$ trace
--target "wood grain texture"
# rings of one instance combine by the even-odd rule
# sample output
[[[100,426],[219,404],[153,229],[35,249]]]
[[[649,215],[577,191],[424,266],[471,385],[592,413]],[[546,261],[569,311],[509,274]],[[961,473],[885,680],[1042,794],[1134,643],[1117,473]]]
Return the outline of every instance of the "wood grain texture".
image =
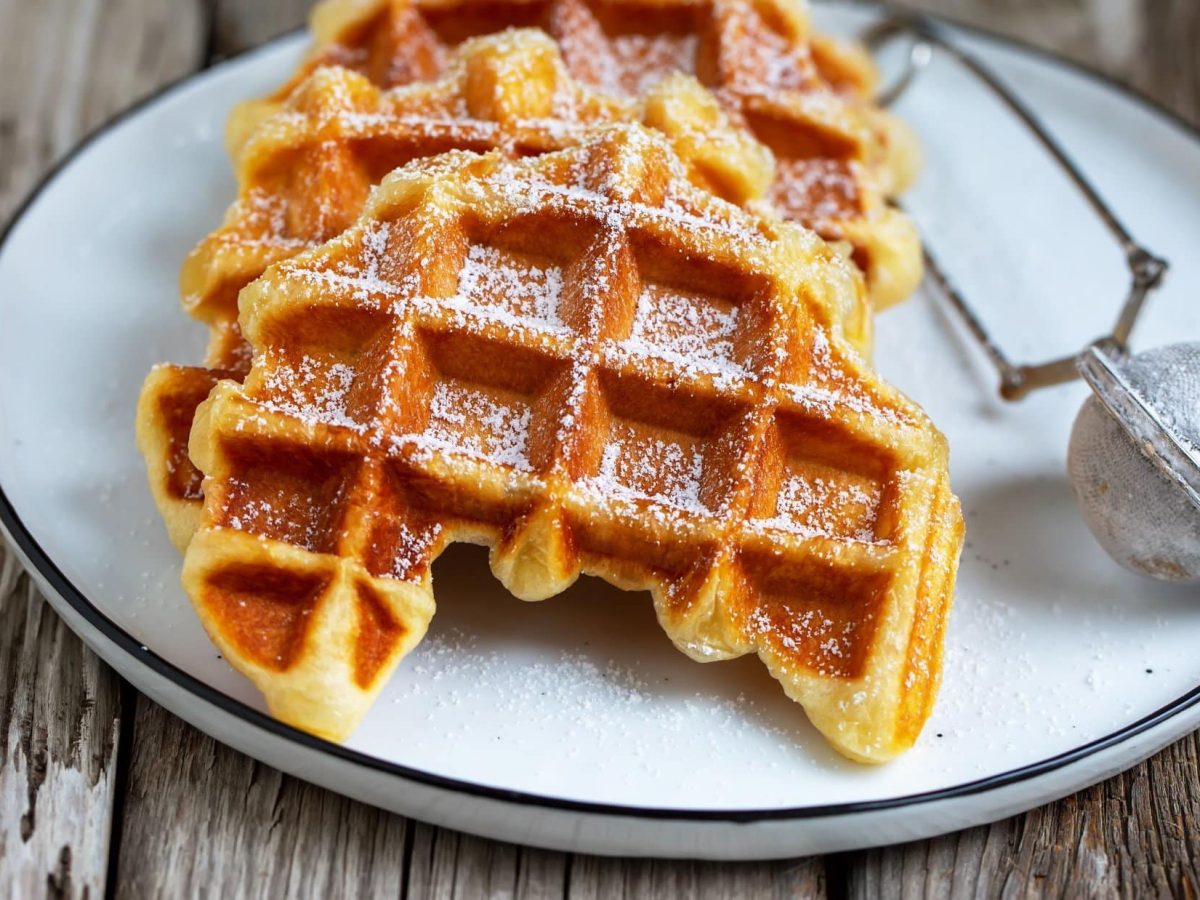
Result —
[[[35,591],[27,576],[19,576],[14,556],[0,562],[0,755],[0,893],[17,897],[102,895],[108,865],[110,820],[115,795],[117,742],[120,728],[120,703],[117,679],[74,636]]]
[[[847,897],[870,898],[878,896],[956,898],[979,897],[1075,896],[1106,897],[1200,896],[1200,789],[1200,740],[1194,733],[1135,769],[1064,800],[998,823],[932,840],[851,855],[847,883]]]
[[[144,698],[138,700],[117,873],[120,895],[139,898],[198,896],[250,898],[364,896],[400,896],[404,882],[407,823],[403,819],[328,792],[264,766],[211,739]]]
[[[572,868],[567,895],[574,900],[606,900],[610,898],[674,898],[681,897],[718,900],[736,900],[740,898],[783,898],[825,897],[827,893],[824,862],[819,858],[762,863],[716,863],[685,861],[577,857]]]
[[[442,900],[482,897],[522,900],[555,900],[564,896],[568,882],[571,864],[568,855],[493,841],[414,822],[407,887],[409,897]]]
[[[409,866],[408,888],[410,897],[462,900],[475,897],[512,898],[516,900],[545,900],[568,897],[578,900],[593,900],[688,897],[698,900],[732,900],[748,897],[825,897],[824,863],[819,859],[763,863],[724,864],[683,861],[609,858],[544,851],[469,836],[417,823]]]
[[[1194,0],[907,0],[905,5],[923,11],[943,15],[1011,37],[1064,56],[1136,88],[1194,124],[1200,126],[1200,4]]]
[[[202,17],[196,5],[165,0],[40,0],[36,3],[0,0],[0,165],[0,219],[4,219],[50,165],[93,128],[160,85],[188,73],[198,65],[203,45]]]
[[[1200,127],[1200,5],[1194,0],[1146,0],[1138,57],[1140,62],[1121,73],[1128,81]]]
[[[25,578],[16,578],[15,559],[0,553],[0,729],[0,894],[21,897],[103,896],[109,862],[111,822],[118,779],[115,768],[122,713],[118,679],[70,633]],[[162,83],[188,72],[198,62],[200,19],[196,10],[165,0],[40,0],[37,4],[14,1],[0,3],[0,219],[5,220],[50,165],[95,126]]]
[[[209,50],[215,58],[227,56],[249,47],[256,46],[271,38],[304,25],[312,2],[308,0],[257,0],[250,2],[243,0],[214,0],[212,8],[212,40]]]

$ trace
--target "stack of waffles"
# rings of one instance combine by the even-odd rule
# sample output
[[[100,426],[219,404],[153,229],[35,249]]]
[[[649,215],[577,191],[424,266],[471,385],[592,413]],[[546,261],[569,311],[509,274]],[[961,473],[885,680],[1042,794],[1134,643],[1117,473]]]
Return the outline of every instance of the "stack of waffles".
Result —
[[[919,408],[878,377],[868,363],[873,311],[905,296],[920,277],[920,247],[909,221],[886,200],[912,178],[915,154],[906,130],[870,102],[874,74],[860,51],[809,33],[804,9],[790,0],[330,0],[313,11],[314,48],[285,87],[235,109],[227,134],[241,189],[225,220],[185,261],[183,306],[211,330],[205,367],[158,366],[145,381],[137,428],[154,496],[184,560],[183,583],[210,637],[285,722],[338,741],[351,734],[401,658],[421,640],[435,611],[431,564],[452,541],[488,545],[492,572],[518,598],[537,601],[561,593],[583,573],[651,594],[661,625],[682,652],[702,662],[756,653],[834,747],[854,759],[883,762],[912,745],[928,715],[940,680],[942,646],[963,528],[949,485],[946,442]]]

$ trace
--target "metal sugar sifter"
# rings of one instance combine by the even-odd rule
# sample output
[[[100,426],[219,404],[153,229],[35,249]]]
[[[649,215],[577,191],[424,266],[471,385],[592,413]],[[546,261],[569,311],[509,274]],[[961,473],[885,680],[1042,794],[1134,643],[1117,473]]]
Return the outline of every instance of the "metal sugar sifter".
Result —
[[[994,340],[983,321],[926,244],[926,270],[972,338],[998,372],[1000,397],[1016,402],[1031,392],[1083,377],[1093,392],[1077,415],[1068,447],[1068,474],[1082,512],[1093,534],[1114,560],[1136,573],[1167,581],[1200,582],[1200,343],[1175,344],[1132,355],[1127,342],[1151,292],[1161,284],[1169,264],[1137,242],[1033,111],[981,61],[950,40],[936,22],[920,14],[896,11],[864,33],[863,40],[874,53],[895,40],[909,41],[904,68],[879,97],[883,106],[891,105],[908,90],[937,53],[946,55],[985,85],[1024,126],[1067,175],[1123,251],[1130,276],[1129,290],[1112,330],[1075,354],[1037,363],[1015,363]]]

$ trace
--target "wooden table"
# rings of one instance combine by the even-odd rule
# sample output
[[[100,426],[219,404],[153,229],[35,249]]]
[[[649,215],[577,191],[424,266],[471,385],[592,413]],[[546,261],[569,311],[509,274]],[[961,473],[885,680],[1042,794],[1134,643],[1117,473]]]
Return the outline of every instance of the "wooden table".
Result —
[[[1195,733],[1127,773],[1055,804],[985,827],[908,845],[825,857],[741,864],[609,859],[542,851],[471,837],[393,816],[301,782],[217,744],[126,686],[63,625],[9,557],[0,571],[0,890],[16,896],[223,896],[340,895],[545,897],[819,895],[838,897],[1016,895],[1062,893],[1200,896],[1200,741]],[[47,168],[87,132],[158,86],[301,23],[305,0],[0,0],[0,221],[7,217]],[[1189,119],[1200,122],[1200,4],[1191,0],[924,0],[920,4],[1055,49],[1134,84]]]

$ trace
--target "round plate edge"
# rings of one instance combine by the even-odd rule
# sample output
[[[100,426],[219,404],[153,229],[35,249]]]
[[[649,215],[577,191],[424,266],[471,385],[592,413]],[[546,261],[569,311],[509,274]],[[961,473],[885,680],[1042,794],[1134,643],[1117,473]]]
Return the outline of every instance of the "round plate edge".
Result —
[[[337,757],[340,761],[431,788],[524,807],[622,819],[746,825],[755,823],[823,819],[892,811],[980,795],[1041,778],[1138,737],[1146,738],[1145,754],[1126,760],[1120,769],[1135,765],[1171,738],[1156,743],[1157,733],[1169,733],[1168,723],[1200,704],[1200,685],[1148,715],[1116,731],[1067,752],[1010,771],[932,791],[877,800],[776,809],[704,810],[639,807],[571,800],[506,789],[441,776],[393,763],[337,745],[288,726],[218,691],[154,653],[109,619],[62,573],[24,525],[0,483],[0,528],[19,555],[56,597],[127,658],[196,697],[209,706],[279,740],[289,741],[309,750]],[[129,118],[217,69],[272,50],[302,33],[299,28],[218,62],[215,66],[177,79],[143,98],[88,134],[41,178],[0,231],[0,253],[9,236],[46,189],[90,145]],[[948,18],[930,18],[1085,76],[1147,107],[1200,144],[1200,129],[1145,94],[1096,70],[1043,49]],[[92,640],[85,642],[108,662],[113,662]],[[851,0],[852,5],[880,8],[869,0]],[[1064,794],[1095,782],[1084,780],[1064,790]]]

